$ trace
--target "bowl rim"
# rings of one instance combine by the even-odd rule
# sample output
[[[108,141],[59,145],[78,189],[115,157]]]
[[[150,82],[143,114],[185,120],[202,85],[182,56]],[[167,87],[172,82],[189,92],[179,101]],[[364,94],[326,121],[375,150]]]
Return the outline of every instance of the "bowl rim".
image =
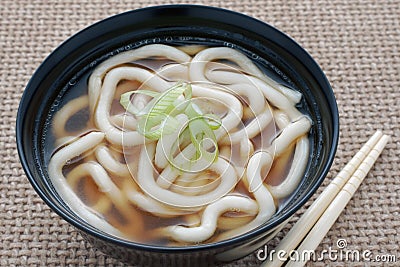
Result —
[[[219,248],[241,243],[256,237],[263,233],[275,228],[288,219],[306,203],[319,187],[325,178],[333,162],[338,144],[339,134],[339,114],[337,105],[332,88],[326,76],[321,68],[306,50],[302,47],[291,37],[269,24],[253,17],[234,11],[222,8],[210,6],[187,4],[175,4],[171,5],[159,5],[136,9],[117,14],[96,22],[72,35],[59,45],[55,50],[51,52],[39,66],[34,73],[26,86],[20,101],[16,121],[16,140],[18,153],[22,166],[27,177],[35,190],[48,206],[62,218],[80,230],[91,235],[106,241],[122,246],[142,250],[157,252],[188,252]],[[62,50],[73,41],[91,31],[119,17],[129,15],[133,15],[139,12],[155,10],[178,9],[196,10],[202,9],[206,11],[220,12],[256,23],[261,27],[265,27],[282,37],[282,41],[295,48],[302,53],[302,58],[307,59],[307,64],[311,64],[312,69],[318,73],[313,75],[322,78],[323,86],[319,80],[318,84],[326,89],[324,93],[330,108],[332,123],[332,140],[331,149],[327,157],[327,163],[322,169],[321,173],[316,181],[304,195],[301,199],[294,204],[285,214],[276,220],[273,224],[261,226],[241,235],[229,239],[211,243],[178,247],[172,247],[138,243],[132,241],[124,240],[108,234],[104,234],[100,229],[90,228],[76,220],[57,206],[42,190],[36,181],[27,160],[23,146],[23,118],[27,108],[22,106],[26,101],[28,104],[32,94],[29,89],[35,85],[35,80],[43,68],[57,55],[62,54]]]

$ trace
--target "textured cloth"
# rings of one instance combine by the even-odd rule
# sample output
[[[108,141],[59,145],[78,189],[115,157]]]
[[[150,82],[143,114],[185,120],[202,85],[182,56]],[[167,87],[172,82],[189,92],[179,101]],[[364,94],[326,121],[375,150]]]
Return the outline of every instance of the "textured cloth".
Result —
[[[325,182],[324,187],[354,154],[375,130],[381,129],[393,138],[342,214],[319,246],[318,251],[330,248],[337,248],[337,239],[347,240],[347,249],[358,250],[370,250],[373,255],[397,255],[397,265],[400,261],[400,174],[399,170],[400,140],[400,1],[347,1],[343,0],[323,1],[268,0],[228,1],[194,1],[194,3],[222,7],[248,14],[273,25],[291,36],[313,56],[325,72],[335,92],[340,112],[340,142],[333,166]],[[15,138],[15,120],[20,97],[30,77],[45,57],[64,40],[76,32],[97,21],[121,12],[146,6],[172,3],[164,0],[125,0],[99,1],[85,4],[78,0],[52,1],[2,0],[0,7],[0,109],[1,113],[0,130],[0,239],[0,266],[7,266],[101,266],[106,265],[113,266],[122,264],[94,249],[84,241],[77,231],[48,208],[35,192],[25,176],[18,159]],[[364,261],[355,263],[331,260],[326,257],[320,262],[309,262],[307,266],[364,266]],[[260,262],[255,253],[225,266],[258,266]],[[275,246],[301,214],[301,209],[282,232],[267,245],[271,249]],[[370,266],[381,266],[383,263],[369,262]]]

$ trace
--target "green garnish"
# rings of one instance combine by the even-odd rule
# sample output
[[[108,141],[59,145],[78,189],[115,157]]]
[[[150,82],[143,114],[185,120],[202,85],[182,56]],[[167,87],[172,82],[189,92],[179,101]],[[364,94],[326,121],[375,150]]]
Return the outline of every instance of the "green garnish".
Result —
[[[150,140],[159,140],[163,135],[167,135],[172,133],[178,129],[179,123],[175,117],[179,114],[185,114],[188,118],[188,122],[181,131],[177,141],[178,145],[190,141],[196,150],[193,160],[203,159],[210,163],[214,162],[218,157],[218,149],[216,137],[213,131],[220,128],[221,124],[221,119],[214,114],[205,114],[192,102],[192,89],[190,84],[179,82],[164,92],[160,93],[148,90],[138,90],[125,93],[121,96],[120,102],[126,111],[134,115],[139,118],[137,128],[139,133]],[[140,110],[133,106],[130,99],[133,94],[141,94],[149,96],[153,98],[144,108]],[[213,151],[209,152],[205,147],[207,142],[212,142]],[[168,155],[169,159],[173,155]],[[188,141],[188,134],[190,138]]]

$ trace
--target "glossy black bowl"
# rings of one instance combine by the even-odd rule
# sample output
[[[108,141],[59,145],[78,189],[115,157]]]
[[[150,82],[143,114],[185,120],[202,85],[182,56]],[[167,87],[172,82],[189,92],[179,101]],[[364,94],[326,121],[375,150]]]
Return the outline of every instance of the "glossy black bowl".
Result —
[[[216,262],[231,261],[247,255],[263,245],[311,196],[321,184],[331,165],[337,148],[339,126],[337,105],[330,85],[321,69],[308,53],[293,40],[275,28],[253,18],[234,12],[213,7],[185,5],[151,7],[127,12],[101,21],[81,31],[66,41],[50,54],[37,70],[27,86],[21,100],[16,124],[18,150],[23,167],[32,185],[44,201],[59,215],[81,231],[84,237],[97,247],[107,254],[133,264],[160,266],[164,265],[181,266],[211,265]],[[151,43],[166,43],[183,44],[211,41],[217,44],[241,50],[279,80],[303,93],[304,99],[299,107],[309,113],[314,123],[310,134],[311,148],[309,163],[301,184],[295,194],[273,218],[253,231],[231,239],[215,243],[183,247],[165,247],[135,243],[119,239],[98,230],[81,219],[68,208],[59,197],[49,181],[45,162],[43,137],[47,134],[46,118],[52,111],[52,106],[66,90],[86,73],[91,71],[96,65],[115,54]]]

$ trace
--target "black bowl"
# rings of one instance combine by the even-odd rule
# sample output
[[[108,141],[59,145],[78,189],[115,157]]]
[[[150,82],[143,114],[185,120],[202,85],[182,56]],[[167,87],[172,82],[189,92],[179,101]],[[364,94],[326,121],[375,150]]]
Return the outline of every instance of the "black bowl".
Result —
[[[59,215],[81,231],[84,237],[107,254],[131,263],[143,265],[170,265],[177,266],[198,265],[209,265],[217,262],[234,260],[249,254],[261,246],[308,200],[321,184],[331,165],[337,148],[339,126],[337,106],[332,89],[323,72],[310,55],[293,40],[275,28],[253,18],[227,10],[212,7],[188,5],[170,5],[153,7],[135,10],[114,16],[97,23],[81,31],[66,41],[50,54],[37,70],[28,84],[23,95],[18,112],[16,129],[18,150],[23,167],[32,185],[44,201]],[[220,45],[240,49],[251,58],[257,58],[257,64],[261,64],[264,69],[281,81],[302,92],[304,100],[299,107],[309,113],[314,123],[310,134],[311,148],[309,163],[301,184],[293,196],[273,218],[261,226],[243,235],[227,240],[215,243],[183,247],[165,247],[142,244],[122,240],[102,232],[84,222],[63,203],[49,181],[45,164],[46,160],[43,150],[43,139],[47,130],[46,119],[55,101],[67,91],[70,84],[74,84],[85,73],[90,72],[96,65],[114,54],[152,43],[196,43],[210,40]]]

